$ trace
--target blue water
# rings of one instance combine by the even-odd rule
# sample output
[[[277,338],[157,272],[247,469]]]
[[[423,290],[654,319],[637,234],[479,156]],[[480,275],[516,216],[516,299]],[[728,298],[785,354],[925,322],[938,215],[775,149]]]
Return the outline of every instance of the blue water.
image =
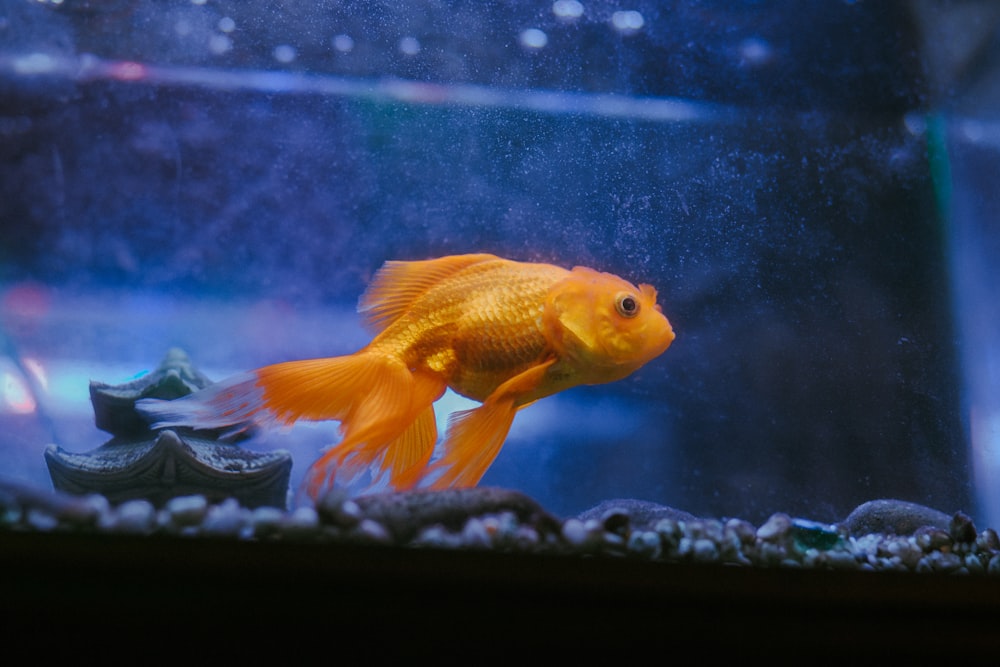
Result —
[[[874,8],[865,3],[573,3],[318,4],[278,12],[248,3],[109,4],[95,14],[38,1],[3,7],[0,71],[3,178],[0,182],[0,287],[4,364],[1,368],[0,453],[4,473],[46,487],[45,444],[86,452],[108,438],[93,426],[86,383],[124,381],[156,365],[169,347],[181,347],[213,379],[271,362],[352,352],[367,341],[353,312],[357,297],[383,261],[485,251],[523,260],[590,266],[655,285],[678,338],[667,353],[623,382],[568,391],[524,410],[484,483],[523,489],[556,513],[577,512],[613,496],[653,500],[698,514],[762,519],[777,510],[833,522],[867,499],[895,497],[951,511],[975,507],[946,225],[927,142],[929,87],[919,52],[920,36],[903,5]],[[336,424],[315,424],[268,435],[246,446],[291,450],[294,486],[321,447],[335,439]],[[465,405],[449,397],[442,410]]]

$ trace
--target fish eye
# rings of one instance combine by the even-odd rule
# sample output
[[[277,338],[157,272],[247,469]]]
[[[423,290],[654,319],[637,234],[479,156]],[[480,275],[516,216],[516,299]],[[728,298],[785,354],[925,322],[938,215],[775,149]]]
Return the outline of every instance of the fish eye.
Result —
[[[639,303],[635,296],[629,293],[621,293],[616,296],[615,301],[616,310],[622,317],[629,318],[635,317],[639,312]]]

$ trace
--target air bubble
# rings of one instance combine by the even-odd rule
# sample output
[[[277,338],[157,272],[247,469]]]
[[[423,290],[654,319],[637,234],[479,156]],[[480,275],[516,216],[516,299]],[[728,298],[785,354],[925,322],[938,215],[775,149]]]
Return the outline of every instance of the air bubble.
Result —
[[[297,53],[294,47],[287,45],[279,45],[274,48],[273,53],[274,58],[280,63],[287,64],[295,60]]]
[[[753,37],[745,39],[740,45],[739,50],[744,63],[753,66],[759,66],[764,65],[771,61],[773,57],[773,51],[769,43],[762,39]]]
[[[630,34],[639,31],[643,27],[645,22],[641,13],[634,10],[626,10],[624,11],[617,11],[612,14],[611,22],[613,27],[620,32],[624,34]]]
[[[333,37],[332,44],[336,50],[342,53],[347,53],[353,50],[354,46],[354,40],[349,36],[345,34],[340,34]]]
[[[565,20],[573,20],[582,16],[584,9],[582,4],[576,0],[557,0],[553,3],[552,10],[554,15],[560,19]]]
[[[540,49],[546,46],[548,41],[548,37],[543,31],[536,28],[530,28],[523,31],[518,38],[523,47],[531,49]]]
[[[405,55],[410,56],[416,55],[421,51],[421,46],[418,40],[414,37],[408,37],[410,36],[401,38],[398,44],[399,51]]]
[[[232,40],[226,35],[215,34],[210,37],[209,42],[209,50],[216,55],[220,55],[229,51],[232,47]]]
[[[217,27],[221,32],[228,33],[232,32],[235,28],[235,21],[231,18],[227,16],[222,18],[218,22]]]

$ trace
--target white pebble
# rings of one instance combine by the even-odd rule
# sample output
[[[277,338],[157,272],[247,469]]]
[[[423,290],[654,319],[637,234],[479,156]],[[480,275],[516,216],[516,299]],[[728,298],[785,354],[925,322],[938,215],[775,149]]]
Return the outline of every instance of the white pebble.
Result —
[[[208,511],[202,526],[202,532],[208,535],[221,536],[236,536],[240,534],[244,526],[248,522],[250,513],[239,505],[235,499],[230,498],[217,505],[211,507]]]
[[[492,544],[491,537],[482,520],[473,517],[468,520],[463,528],[462,535],[462,539],[465,546],[477,548],[489,548]]]
[[[132,500],[121,504],[110,514],[110,529],[115,531],[128,533],[145,534],[152,532],[156,523],[157,511],[151,503],[145,500]]]
[[[172,498],[166,504],[165,509],[169,515],[173,523],[179,526],[184,526],[196,524],[202,521],[208,509],[208,501],[203,495],[191,495]]]
[[[390,544],[393,538],[386,528],[379,523],[371,519],[363,519],[354,530],[353,533],[365,541],[381,544]]]
[[[452,548],[460,546],[461,538],[458,536],[448,531],[441,525],[435,525],[422,529],[413,542],[416,545],[439,548]]]
[[[315,534],[319,524],[319,517],[317,512],[312,506],[303,506],[297,508],[290,513],[283,516],[280,521],[279,529],[288,537],[294,538],[299,537],[303,537]]]
[[[791,519],[788,515],[780,513],[775,513],[756,531],[757,538],[767,541],[776,541],[788,533],[792,525]]]
[[[631,533],[627,545],[628,551],[633,554],[649,558],[656,558],[660,556],[661,552],[661,543],[659,534],[651,531],[646,531],[638,530]]]
[[[561,529],[561,533],[564,539],[570,544],[576,546],[581,546],[587,539],[589,535],[588,531],[584,523],[578,519],[570,518],[564,522]]]
[[[258,507],[253,510],[251,514],[250,521],[252,528],[251,533],[253,537],[260,538],[269,536],[278,533],[286,515],[279,509],[272,507]]]
[[[718,560],[718,550],[714,542],[708,539],[698,539],[694,541],[692,552],[695,561],[702,562],[713,562]]]
[[[48,531],[52,530],[58,526],[58,520],[50,514],[39,509],[32,508],[27,511],[26,518],[26,524],[34,530],[44,531]]]

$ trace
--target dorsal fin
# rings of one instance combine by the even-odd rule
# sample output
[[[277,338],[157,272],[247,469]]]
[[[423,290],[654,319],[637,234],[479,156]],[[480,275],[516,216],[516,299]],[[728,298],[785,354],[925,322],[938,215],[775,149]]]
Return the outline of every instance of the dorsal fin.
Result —
[[[498,260],[496,256],[488,254],[465,254],[420,261],[387,261],[378,271],[359,301],[358,312],[362,315],[364,325],[375,334],[380,333],[408,310],[415,301],[440,282],[467,267],[480,262]]]

